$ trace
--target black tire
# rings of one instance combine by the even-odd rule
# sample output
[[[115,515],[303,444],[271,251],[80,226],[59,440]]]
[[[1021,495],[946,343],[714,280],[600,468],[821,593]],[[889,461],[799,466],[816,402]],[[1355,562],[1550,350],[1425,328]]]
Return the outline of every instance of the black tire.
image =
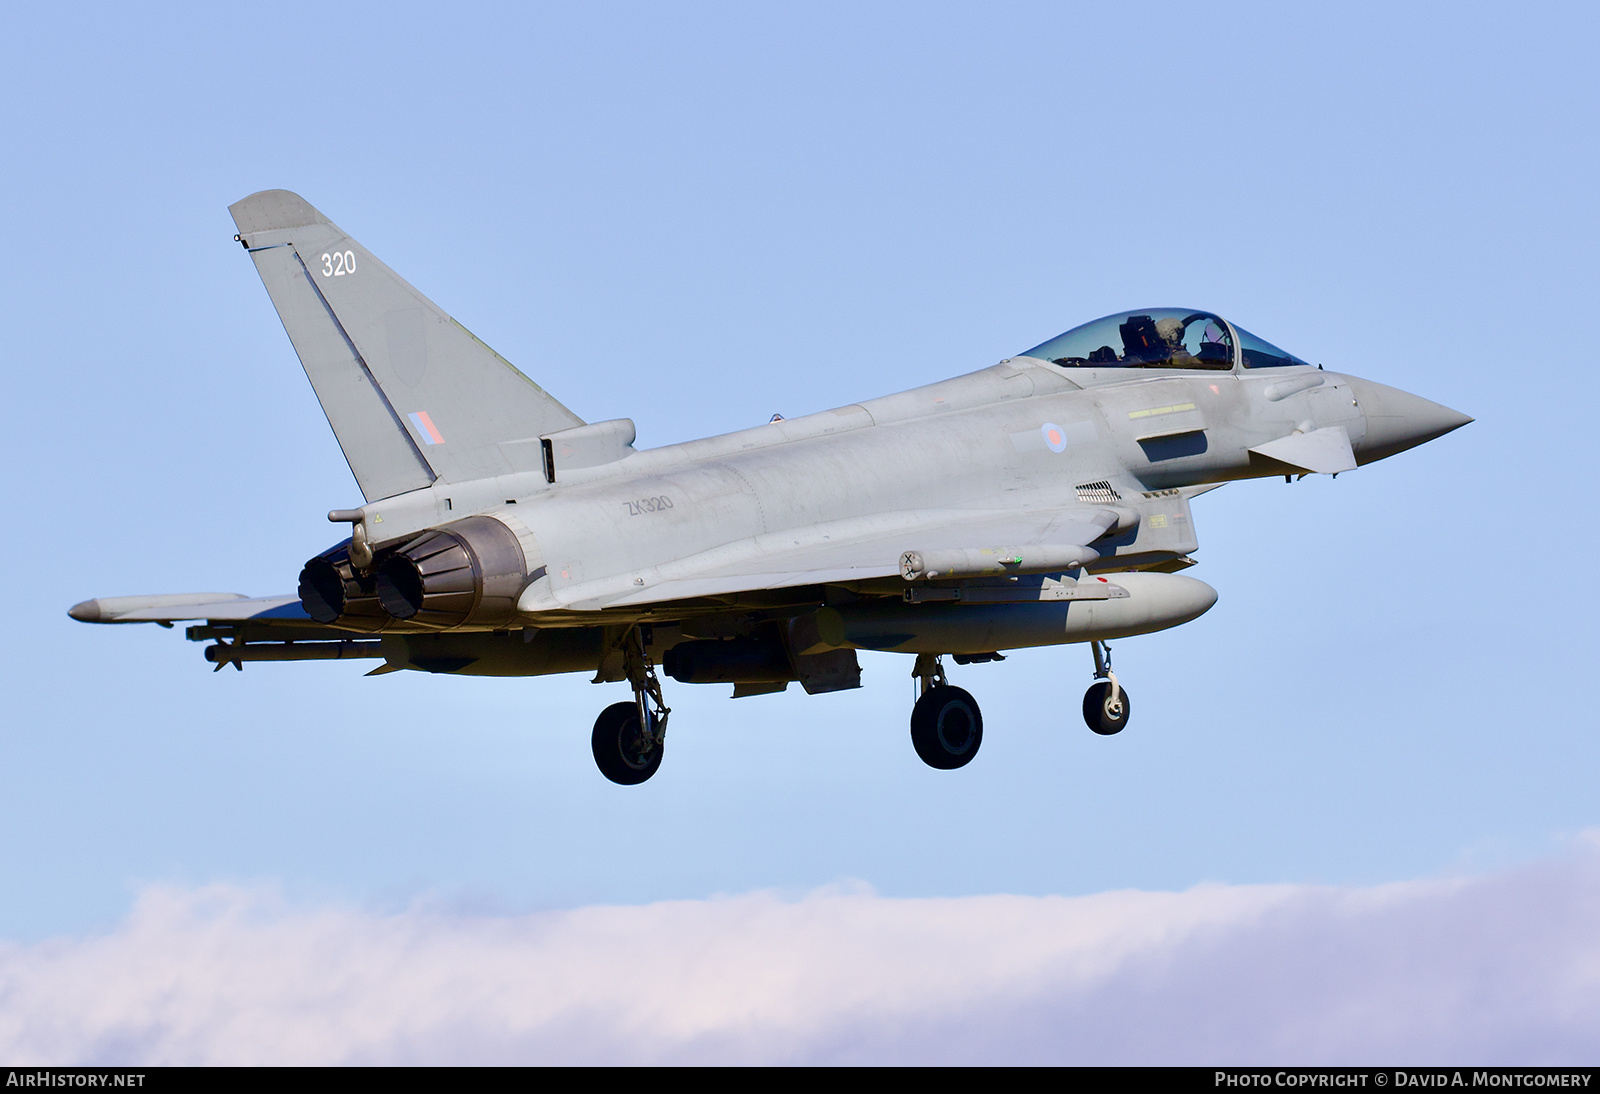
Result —
[[[965,766],[977,753],[982,741],[982,718],[978,705],[971,695],[963,689],[948,685],[940,685],[932,688],[916,702],[911,717],[911,733],[913,745],[921,759],[930,766],[942,770],[951,770]]]
[[[1101,680],[1092,685],[1083,696],[1083,715],[1086,723],[1093,732],[1102,735],[1114,735],[1126,727],[1131,713],[1131,703],[1127,691],[1119,686],[1120,710],[1114,711],[1107,708],[1111,695],[1111,685],[1109,681]]]
[[[618,702],[604,709],[596,720],[591,739],[593,755],[600,772],[609,780],[620,785],[637,785],[649,779],[659,767],[663,756],[663,746],[659,743],[647,751],[643,746],[637,702]]]

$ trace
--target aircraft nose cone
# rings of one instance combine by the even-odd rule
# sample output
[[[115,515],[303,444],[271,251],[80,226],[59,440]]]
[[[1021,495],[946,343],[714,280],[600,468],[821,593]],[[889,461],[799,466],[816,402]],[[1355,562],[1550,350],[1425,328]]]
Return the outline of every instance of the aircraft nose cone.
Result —
[[[1348,380],[1367,425],[1365,437],[1355,448],[1361,463],[1366,463],[1381,459],[1434,439],[1473,421],[1470,417],[1452,409],[1398,389],[1350,376]]]

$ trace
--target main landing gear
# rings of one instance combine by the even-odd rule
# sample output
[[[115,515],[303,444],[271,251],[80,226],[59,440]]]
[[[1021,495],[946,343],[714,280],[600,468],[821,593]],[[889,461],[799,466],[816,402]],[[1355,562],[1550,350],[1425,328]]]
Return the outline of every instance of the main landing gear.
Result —
[[[668,714],[656,673],[638,629],[633,629],[623,640],[624,671],[634,691],[633,701],[616,703],[600,712],[590,740],[597,767],[608,780],[623,785],[637,785],[652,777],[661,764]],[[918,654],[912,674],[919,683],[919,694],[910,719],[911,740],[919,757],[931,767],[947,771],[963,767],[975,757],[981,746],[983,730],[981,710],[971,694],[948,683],[940,655]],[[1095,665],[1095,681],[1083,697],[1083,715],[1090,729],[1100,735],[1115,735],[1127,726],[1132,703],[1112,670],[1109,645],[1097,640],[1090,643]],[[963,664],[973,660],[999,660],[998,654],[956,659]]]
[[[931,654],[918,654],[912,675],[920,682],[920,694],[911,715],[911,740],[920,758],[931,767],[948,771],[967,765],[976,754],[982,742],[982,717],[977,703],[969,692],[947,683],[941,657]],[[1109,645],[1097,640],[1090,643],[1095,665],[1095,681],[1084,695],[1082,708],[1085,721],[1094,733],[1107,736],[1121,732],[1129,722],[1132,701],[1112,670]]]
[[[658,678],[644,647],[640,632],[635,628],[625,637],[623,645],[625,671],[634,691],[634,700],[614,704],[604,709],[596,720],[591,739],[592,750],[597,767],[607,779],[620,785],[636,785],[649,779],[659,767],[663,756],[665,731],[670,710],[664,703]]]
[[[1083,701],[1083,716],[1089,728],[1098,735],[1114,735],[1127,726],[1131,710],[1131,703],[1127,694],[1121,687],[1111,667],[1109,646],[1097,640],[1090,643],[1094,658],[1096,682],[1085,693]]]
[[[912,674],[920,681],[920,696],[913,708],[910,725],[913,745],[921,759],[931,767],[946,770],[959,768],[971,761],[978,751],[982,740],[982,717],[977,703],[969,693],[946,682],[941,659],[933,654],[919,654]]]

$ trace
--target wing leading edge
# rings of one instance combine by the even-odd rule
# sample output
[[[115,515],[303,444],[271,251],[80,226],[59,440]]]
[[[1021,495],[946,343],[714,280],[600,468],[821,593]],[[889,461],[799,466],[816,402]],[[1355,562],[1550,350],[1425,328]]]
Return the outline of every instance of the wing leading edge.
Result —
[[[73,606],[68,612],[71,617],[82,622],[109,623],[155,622],[168,625],[179,621],[200,620],[236,622],[251,620],[310,621],[296,596],[247,597],[241,594],[225,593],[198,593],[194,594],[162,594],[91,599]]]

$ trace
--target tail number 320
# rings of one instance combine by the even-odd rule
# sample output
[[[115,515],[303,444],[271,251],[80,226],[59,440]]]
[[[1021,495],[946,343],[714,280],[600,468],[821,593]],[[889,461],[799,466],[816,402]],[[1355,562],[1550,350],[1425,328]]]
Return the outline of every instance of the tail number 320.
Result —
[[[356,266],[355,257],[352,251],[347,250],[342,252],[322,253],[321,260],[323,265],[322,276],[327,277],[336,277],[354,273]]]

